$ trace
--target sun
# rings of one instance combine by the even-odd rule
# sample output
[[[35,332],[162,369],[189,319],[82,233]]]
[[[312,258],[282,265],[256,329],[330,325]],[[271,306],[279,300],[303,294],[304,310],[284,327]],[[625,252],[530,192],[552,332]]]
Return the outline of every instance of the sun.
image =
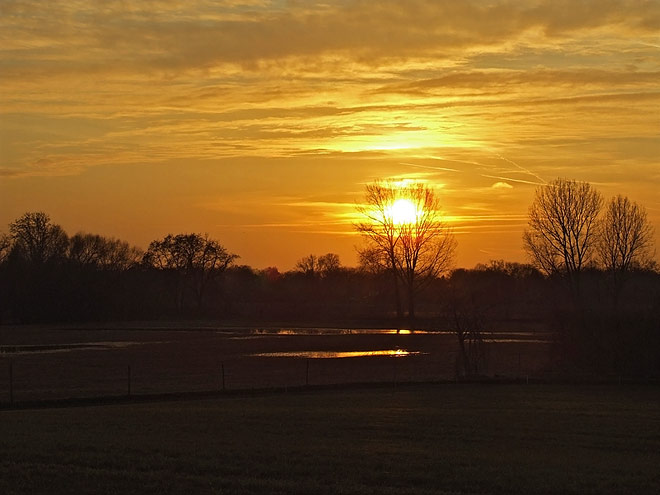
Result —
[[[392,220],[394,224],[400,225],[413,223],[417,220],[418,212],[415,204],[409,199],[402,198],[397,200],[389,207],[385,211],[386,216]]]

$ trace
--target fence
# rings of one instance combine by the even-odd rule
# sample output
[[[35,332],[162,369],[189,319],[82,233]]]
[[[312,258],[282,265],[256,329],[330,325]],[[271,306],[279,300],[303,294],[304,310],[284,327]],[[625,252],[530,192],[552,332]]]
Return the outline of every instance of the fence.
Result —
[[[5,364],[5,394],[0,393],[0,406],[6,407],[29,402],[87,398],[134,397],[165,394],[207,393],[338,385],[357,383],[388,383],[394,385],[404,382],[452,381],[456,379],[456,348],[452,341],[447,341],[429,351],[415,351],[409,354],[395,352],[390,355],[359,355],[355,357],[316,358],[293,355],[278,357],[271,355],[218,355],[215,359],[207,353],[198,353],[197,358],[189,352],[115,352],[81,351],[74,354],[61,353],[33,354],[6,353],[0,357],[0,365]],[[548,346],[522,346],[497,344],[489,346],[487,376],[503,379],[527,379],[537,376],[548,363]]]

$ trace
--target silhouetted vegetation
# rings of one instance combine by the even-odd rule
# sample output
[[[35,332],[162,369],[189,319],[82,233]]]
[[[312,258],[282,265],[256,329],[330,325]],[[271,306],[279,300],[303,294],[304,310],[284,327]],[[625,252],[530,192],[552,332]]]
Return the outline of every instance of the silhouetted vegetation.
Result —
[[[193,300],[192,304],[199,311],[203,310],[206,293],[213,283],[228,267],[238,256],[230,253],[218,242],[200,234],[180,234],[178,235],[167,235],[164,239],[151,242],[149,247],[143,258],[143,264],[148,267],[159,272],[157,276],[161,277],[165,283],[174,287],[176,309],[180,312],[189,306],[188,300],[190,296]]]
[[[440,214],[439,201],[433,189],[423,184],[399,184],[390,181],[373,183],[366,186],[365,205],[358,208],[365,220],[354,226],[366,241],[366,246],[360,250],[361,267],[375,271],[388,273],[392,284],[398,318],[403,318],[402,291],[405,298],[408,318],[415,319],[417,296],[428,284],[446,272],[452,264],[456,244],[452,234]],[[397,205],[402,205],[403,211],[397,212]]]
[[[310,254],[301,258],[292,271],[280,272],[275,266],[260,270],[237,264],[238,255],[229,252],[219,241],[197,233],[172,234],[152,242],[145,253],[123,241],[88,233],[69,235],[43,212],[27,213],[9,225],[8,233],[0,235],[0,322],[7,323],[78,322],[136,320],[206,319],[242,321],[252,324],[276,322],[428,328],[454,331],[461,352],[456,372],[460,376],[488,375],[488,344],[483,332],[529,330],[553,332],[556,371],[646,377],[660,375],[660,274],[652,260],[651,229],[642,208],[624,198],[614,198],[603,217],[594,218],[596,234],[576,259],[565,259],[555,252],[551,270],[531,251],[536,266],[499,260],[424,278],[424,284],[414,285],[414,318],[399,319],[396,303],[399,283],[393,284],[392,267],[362,250],[360,267],[343,267],[336,253]],[[536,217],[530,217],[531,228],[538,223]],[[627,236],[615,235],[626,229]]]
[[[602,197],[589,183],[558,179],[539,188],[529,212],[529,228],[523,235],[524,245],[534,264],[547,274],[547,305],[552,311],[546,323],[556,333],[560,356],[566,366],[574,370],[641,376],[659,375],[660,369],[660,278],[652,256],[652,227],[648,222],[644,208],[622,196],[613,198],[601,216]]]

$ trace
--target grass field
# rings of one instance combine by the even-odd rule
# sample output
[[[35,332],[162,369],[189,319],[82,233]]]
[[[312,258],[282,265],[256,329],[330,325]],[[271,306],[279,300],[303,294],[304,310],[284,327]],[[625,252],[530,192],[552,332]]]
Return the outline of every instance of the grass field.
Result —
[[[415,385],[392,388],[355,389],[205,400],[0,412],[0,493],[365,493],[645,493],[660,494],[660,389],[653,387],[526,385]]]

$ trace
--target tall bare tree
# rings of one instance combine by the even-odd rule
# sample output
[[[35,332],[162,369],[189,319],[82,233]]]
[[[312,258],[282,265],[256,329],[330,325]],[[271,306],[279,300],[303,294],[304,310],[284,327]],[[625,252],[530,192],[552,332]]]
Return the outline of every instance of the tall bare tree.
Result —
[[[8,226],[14,247],[25,260],[35,265],[41,265],[50,260],[64,256],[68,245],[68,236],[60,226],[52,223],[49,216],[42,212],[27,212]]]
[[[560,178],[537,189],[534,201],[529,209],[529,227],[523,234],[524,247],[531,259],[532,263],[547,274],[560,273],[567,275],[573,289],[579,292],[579,276],[584,267],[592,258],[597,239],[597,220],[603,202],[600,194],[588,183]]]
[[[415,303],[416,295],[423,286],[449,268],[453,259],[456,244],[454,238],[440,214],[439,203],[434,190],[423,184],[416,183],[400,185],[392,181],[386,181],[367,185],[364,205],[357,208],[366,220],[355,225],[357,231],[367,240],[367,246],[360,253],[361,260],[368,260],[368,264],[379,266],[391,272],[397,307],[397,316],[402,318],[403,314],[399,284],[401,283],[405,292],[409,318],[415,318]],[[397,218],[395,211],[397,201],[404,200],[410,209],[405,218]]]
[[[645,209],[641,206],[625,197],[619,195],[612,198],[608,204],[601,222],[600,235],[598,250],[601,263],[613,276],[617,287],[622,283],[627,273],[634,267],[644,267],[652,261],[653,251],[653,238],[654,230],[647,217]]]
[[[402,319],[403,313],[399,285],[399,276],[397,266],[397,255],[396,248],[399,242],[401,233],[397,227],[393,217],[389,213],[393,204],[397,200],[398,191],[394,182],[377,182],[366,186],[364,205],[358,206],[357,210],[366,220],[355,225],[356,230],[367,240],[367,247],[359,250],[360,258],[368,259],[370,267],[378,266],[390,272],[394,291],[397,317]]]
[[[455,239],[440,216],[440,205],[434,190],[422,184],[413,184],[405,188],[404,196],[412,205],[415,213],[413,221],[403,221],[400,226],[400,241],[397,247],[397,266],[406,290],[409,317],[415,317],[415,300],[417,292],[426,284],[448,269],[453,261],[456,244]]]

